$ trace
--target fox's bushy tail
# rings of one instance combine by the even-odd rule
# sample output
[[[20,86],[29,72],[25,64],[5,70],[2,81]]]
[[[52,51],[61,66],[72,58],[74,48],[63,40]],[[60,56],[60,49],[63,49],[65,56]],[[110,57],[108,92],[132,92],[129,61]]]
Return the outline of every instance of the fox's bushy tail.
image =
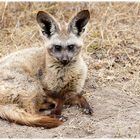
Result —
[[[45,116],[33,115],[27,112],[23,109],[18,107],[18,106],[14,104],[9,104],[11,105],[0,105],[0,118],[7,120],[11,122],[12,122],[23,125],[34,126],[38,127],[53,128],[58,126],[62,124],[63,122],[59,120],[56,118],[52,118],[48,116]]]

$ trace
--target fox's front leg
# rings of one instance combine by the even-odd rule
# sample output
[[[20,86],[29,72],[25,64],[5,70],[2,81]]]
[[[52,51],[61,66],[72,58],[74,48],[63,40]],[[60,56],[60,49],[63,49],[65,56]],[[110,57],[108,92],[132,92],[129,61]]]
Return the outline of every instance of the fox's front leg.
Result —
[[[47,91],[46,89],[47,96],[46,101],[47,99],[47,103],[44,104],[44,106],[48,106],[48,104],[51,108],[49,109],[52,109],[49,115],[49,116],[60,119],[61,120],[66,121],[67,119],[68,118],[61,115],[64,103],[64,99],[65,100],[63,95],[60,93],[53,91]]]
[[[87,114],[92,115],[93,111],[86,99],[85,97],[80,94],[76,94],[78,95],[73,95],[68,98],[65,102],[65,104],[70,105],[77,105],[81,108],[82,108],[84,113]]]
[[[83,108],[83,112],[86,114],[92,115],[93,111],[89,104],[84,96],[80,95],[76,95],[77,97],[79,107]]]
[[[50,114],[50,116],[55,117],[53,118],[58,118],[58,119],[63,121],[67,121],[67,117],[66,117],[62,115],[61,115],[64,103],[64,100],[61,98],[59,98],[55,99],[56,102],[54,110],[53,108]]]
[[[61,115],[64,103],[64,102],[61,98],[57,98],[56,100],[55,98],[56,103],[55,108],[51,111],[51,115]]]
[[[61,115],[63,107],[64,101],[63,95],[60,95],[62,94],[54,91],[45,90],[46,94],[47,94],[46,101],[46,106],[47,104],[48,103],[50,103],[50,106],[52,102],[53,105],[54,103],[55,105],[50,114],[51,115]]]

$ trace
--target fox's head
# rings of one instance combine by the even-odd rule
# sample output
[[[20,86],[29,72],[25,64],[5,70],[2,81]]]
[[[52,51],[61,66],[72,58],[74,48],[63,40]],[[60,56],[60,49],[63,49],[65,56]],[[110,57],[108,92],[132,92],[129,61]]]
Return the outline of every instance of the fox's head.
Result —
[[[57,62],[65,66],[66,65],[77,60],[78,55],[80,54],[82,45],[83,43],[81,38],[80,38],[82,33],[84,32],[86,24],[87,24],[90,18],[90,14],[88,10],[84,10],[78,13],[77,14],[77,15],[72,18],[67,27],[64,26],[66,25],[61,25],[61,29],[60,27],[54,18],[49,14],[43,11],[39,11],[37,15],[37,21],[39,24],[42,30],[43,35],[48,39],[47,51],[51,58],[55,60]]]

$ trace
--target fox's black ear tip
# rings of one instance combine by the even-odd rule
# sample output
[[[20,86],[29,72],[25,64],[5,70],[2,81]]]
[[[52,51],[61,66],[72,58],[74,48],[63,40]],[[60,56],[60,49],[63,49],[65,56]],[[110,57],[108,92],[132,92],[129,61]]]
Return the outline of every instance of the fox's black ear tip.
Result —
[[[49,14],[47,12],[43,11],[38,11],[37,15],[36,16],[37,21],[40,22],[40,20],[47,18],[49,18]]]
[[[81,10],[84,12],[89,13],[89,10],[87,9],[85,10]]]
[[[43,11],[38,11],[37,14],[37,16],[47,13]]]
[[[89,10],[82,10],[80,13],[90,14]]]
[[[80,15],[84,17],[90,18],[90,14],[89,10],[83,10],[79,12],[78,15]]]

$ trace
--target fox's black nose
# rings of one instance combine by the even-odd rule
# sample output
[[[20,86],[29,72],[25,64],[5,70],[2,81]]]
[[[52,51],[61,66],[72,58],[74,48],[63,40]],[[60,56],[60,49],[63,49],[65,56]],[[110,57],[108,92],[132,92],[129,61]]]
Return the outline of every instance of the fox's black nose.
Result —
[[[64,66],[68,64],[69,62],[69,60],[64,60],[66,59],[62,60],[61,61],[61,62]]]

